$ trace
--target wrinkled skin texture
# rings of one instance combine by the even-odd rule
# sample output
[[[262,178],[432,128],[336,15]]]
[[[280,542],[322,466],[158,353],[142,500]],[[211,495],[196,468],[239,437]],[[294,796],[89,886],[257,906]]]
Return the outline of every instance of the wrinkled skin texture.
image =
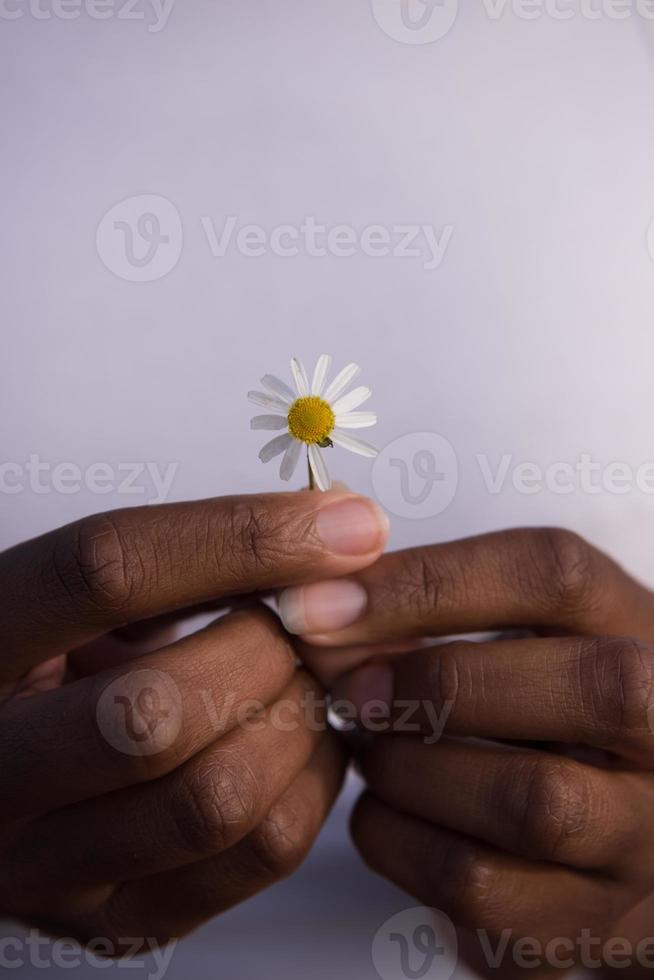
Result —
[[[446,912],[458,927],[463,954],[479,973],[504,977],[561,975],[580,954],[575,943],[586,929],[603,944],[623,938],[635,946],[654,932],[654,596],[581,538],[564,530],[537,529],[511,531],[388,555],[351,577],[368,593],[365,612],[343,630],[303,636],[303,659],[343,699],[356,707],[359,727],[368,730],[359,747],[359,765],[367,786],[352,817],[353,840],[368,865],[425,904]],[[609,945],[601,975],[654,976],[654,941],[640,960],[632,954],[627,969],[622,944]],[[535,968],[513,958],[514,941],[531,936],[544,946],[556,937],[563,941]],[[504,930],[512,930],[508,951],[497,969],[488,966],[479,929],[495,950]],[[492,640],[429,642],[410,652],[420,638],[449,637],[483,631],[500,631]],[[370,731],[370,708],[387,708],[385,730]],[[590,951],[599,970],[599,942]],[[407,729],[406,705],[412,705],[411,730]]]
[[[228,606],[232,597],[260,593],[325,575],[346,575],[377,559],[385,544],[385,525],[371,502],[379,532],[366,550],[359,534],[351,555],[341,534],[337,554],[328,548],[320,521],[328,508],[363,499],[342,491],[323,494],[300,493],[230,498],[121,511],[92,517],[15,547],[0,556],[0,914],[85,943],[100,936],[122,955],[125,937],[142,937],[164,944],[290,873],[306,855],[340,788],[346,762],[342,746],[324,723],[324,707],[308,719],[303,707],[307,699],[322,700],[320,685],[299,663],[278,618],[256,600],[221,617],[202,630],[176,641],[175,628],[182,613]]]

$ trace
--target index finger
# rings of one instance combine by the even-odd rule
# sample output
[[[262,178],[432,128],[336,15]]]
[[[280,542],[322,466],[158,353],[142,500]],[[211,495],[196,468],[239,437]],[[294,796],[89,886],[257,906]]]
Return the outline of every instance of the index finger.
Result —
[[[308,580],[350,573],[375,560],[384,548],[388,526],[385,516],[375,502],[348,492],[336,491],[235,496],[192,502],[120,510],[87,518],[0,553],[0,681],[19,676],[35,663],[69,651],[106,632],[139,620],[234,594],[248,593]]]
[[[132,786],[160,779],[248,720],[251,714],[273,702],[297,674],[294,652],[278,620],[265,607],[229,613],[205,628],[154,653],[27,700],[8,702],[0,713],[2,736],[0,740],[0,814],[3,822],[23,819]]]
[[[654,647],[631,639],[616,637],[552,637],[479,643],[459,641],[361,667],[337,680],[333,697],[352,708],[363,726],[387,719],[375,730],[424,735],[431,745],[444,734],[485,739],[586,745],[619,756],[640,767],[651,769],[654,758]]]
[[[446,635],[516,627],[555,630],[562,633],[632,635],[654,642],[654,595],[630,577],[616,563],[573,533],[562,529],[537,528],[512,530],[388,554],[373,565],[345,579],[287,589],[280,597],[280,613],[287,629],[322,647],[344,647],[418,637]]]

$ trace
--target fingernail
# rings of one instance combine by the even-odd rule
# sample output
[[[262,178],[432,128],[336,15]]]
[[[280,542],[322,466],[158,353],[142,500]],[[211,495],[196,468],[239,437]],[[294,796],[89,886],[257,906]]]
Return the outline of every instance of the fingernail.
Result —
[[[353,707],[359,719],[374,707],[376,712],[378,708],[385,709],[381,713],[390,716],[393,697],[394,683],[393,669],[389,666],[382,664],[370,664],[357,669],[349,674],[344,675],[336,681],[332,689],[332,701],[345,702]]]
[[[351,556],[363,555],[383,546],[387,537],[389,526],[388,518],[378,505],[373,500],[352,497],[327,506],[320,510],[316,518],[316,530],[327,548],[332,554]]]
[[[337,631],[351,625],[361,618],[368,604],[367,592],[362,585],[355,581],[346,579],[341,579],[301,586],[288,588],[282,591],[278,599],[279,614],[286,629],[294,634]]]

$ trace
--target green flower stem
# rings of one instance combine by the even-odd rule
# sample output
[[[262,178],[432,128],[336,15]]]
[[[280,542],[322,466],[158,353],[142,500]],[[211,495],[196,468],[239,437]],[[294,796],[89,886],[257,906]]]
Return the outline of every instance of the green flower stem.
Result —
[[[309,486],[309,490],[316,490],[315,482],[312,469],[310,463],[309,459],[308,448],[307,449],[307,462]]]

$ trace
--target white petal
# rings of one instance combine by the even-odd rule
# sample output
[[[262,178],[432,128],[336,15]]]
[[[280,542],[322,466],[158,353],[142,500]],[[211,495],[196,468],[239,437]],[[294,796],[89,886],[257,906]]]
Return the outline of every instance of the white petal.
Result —
[[[337,445],[350,451],[366,457],[374,457],[378,455],[378,450],[374,447],[367,443],[351,436],[335,428],[330,435],[331,440]]]
[[[331,404],[343,391],[347,386],[360,372],[359,366],[354,363],[350,363],[335,377],[324,393],[323,398]]]
[[[353,390],[336,401],[332,406],[335,415],[339,415],[357,408],[367,400],[371,396],[372,392],[369,387],[361,386]]]
[[[331,483],[326,465],[322,454],[318,446],[311,443],[308,447],[308,452],[311,469],[317,485],[320,490],[325,491],[330,489]]]
[[[286,416],[288,409],[288,405],[280,399],[262,392],[250,391],[247,394],[248,399],[255,404],[259,405],[268,409]]]
[[[296,395],[288,385],[280,379],[273,375],[267,374],[261,379],[261,383],[270,391],[286,403],[290,404],[295,401]]]
[[[250,428],[253,430],[278,430],[286,428],[288,424],[287,417],[280,415],[259,415],[252,418],[250,422]]]
[[[314,372],[311,387],[311,394],[317,396],[321,395],[325,384],[326,376],[331,364],[332,359],[330,355],[322,354],[318,359]]]
[[[336,427],[349,429],[370,427],[377,423],[377,415],[372,412],[351,412],[336,416]]]
[[[263,446],[259,454],[259,459],[264,463],[269,461],[275,457],[286,451],[293,439],[288,432],[274,438]]]
[[[309,383],[305,369],[301,361],[297,358],[291,358],[291,369],[299,396],[303,397],[309,395]]]
[[[282,480],[288,481],[292,476],[296,468],[300,454],[303,445],[300,441],[293,439],[291,443],[286,450],[280,466],[280,476]]]

